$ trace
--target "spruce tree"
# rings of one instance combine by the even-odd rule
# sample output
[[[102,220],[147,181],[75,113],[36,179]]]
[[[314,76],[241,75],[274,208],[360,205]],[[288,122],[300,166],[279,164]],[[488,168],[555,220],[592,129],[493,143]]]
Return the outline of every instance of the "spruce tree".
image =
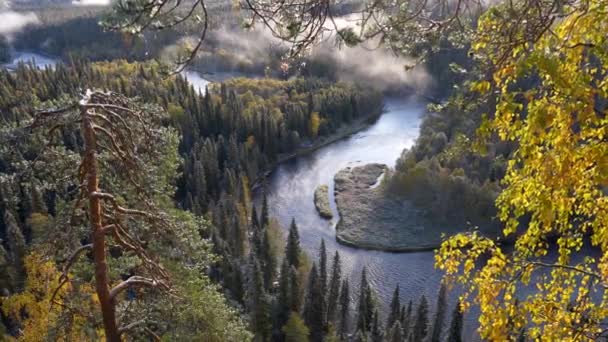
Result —
[[[326,316],[325,311],[326,305],[321,290],[321,279],[317,270],[316,264],[313,264],[309,277],[309,281],[304,311],[304,319],[311,332],[310,336],[312,342],[318,342],[322,341],[325,332],[324,317]]]
[[[287,240],[285,255],[288,261],[289,265],[297,269],[299,266],[300,245],[298,229],[294,218],[291,223]]]
[[[280,272],[278,293],[277,304],[277,326],[281,327],[286,324],[287,320],[289,319],[289,315],[292,309],[292,301],[291,282],[290,275],[291,277],[290,267],[288,262],[286,258],[284,258],[282,263]]]
[[[251,280],[249,286],[249,310],[252,316],[252,321],[251,323],[253,332],[254,332],[256,341],[267,341],[270,337],[271,333],[270,310],[270,306],[269,299],[264,289],[263,276],[259,263],[253,253],[250,256],[250,272]]]
[[[289,319],[285,325],[283,326],[282,331],[285,337],[285,342],[308,342],[310,333],[308,328],[305,324],[301,317],[295,312],[291,312]]]
[[[327,281],[328,277],[327,268],[327,253],[325,243],[323,238],[321,241],[319,252],[319,278],[321,286],[321,292],[323,296],[327,296]]]
[[[372,291],[367,279],[367,272],[365,266],[362,271],[360,287],[359,296],[358,312],[357,321],[357,330],[365,332],[369,332],[371,328],[373,317],[374,307]]]
[[[264,282],[267,289],[269,289],[272,287],[276,277],[277,264],[277,260],[273,254],[271,246],[271,238],[270,234],[269,229],[265,228],[263,232],[263,237],[261,253],[261,257],[263,261],[262,267],[263,267],[264,278]]]
[[[462,313],[460,309],[460,300],[456,305],[452,313],[452,319],[451,321],[447,339],[447,342],[462,342],[463,318]]]
[[[378,312],[379,311],[375,310],[373,316],[373,320],[371,332],[371,338],[372,342],[383,342],[383,334],[382,330],[383,330],[380,324],[378,316]]]
[[[4,295],[12,290],[13,286],[14,278],[14,269],[10,262],[8,255],[2,244],[2,240],[0,240],[0,294]]]
[[[405,339],[401,325],[399,321],[397,319],[387,333],[387,335],[386,342],[403,342]]]
[[[8,255],[15,271],[18,283],[22,281],[25,270],[23,262],[26,251],[26,242],[21,230],[10,210],[6,210],[4,214],[4,221],[6,228],[6,233],[8,249]],[[21,284],[15,284],[18,286]]]
[[[428,303],[426,297],[423,295],[422,297],[416,313],[415,322],[412,332],[412,337],[414,341],[422,341],[427,336],[428,332]]]
[[[291,311],[299,312],[302,305],[302,289],[303,289],[298,272],[294,266],[290,266],[290,273],[289,280],[290,278],[291,301]]]
[[[349,310],[350,304],[350,287],[348,279],[343,279],[342,286],[340,292],[339,310],[340,318],[339,326],[340,326],[339,330],[339,334],[340,338],[344,339],[348,331],[349,324],[348,319]]]
[[[327,321],[337,327],[337,324],[338,304],[340,296],[341,276],[341,268],[340,255],[336,250],[333,260],[332,273],[331,278],[329,284],[329,292],[327,298]]]
[[[264,189],[263,192],[262,210],[261,215],[261,226],[265,228],[269,227],[270,222],[269,211],[267,197],[266,193],[266,189]]]
[[[408,336],[411,334],[412,326],[412,316],[413,304],[411,300],[409,300],[408,303],[407,308],[403,307],[402,308],[402,312],[403,312],[401,320],[401,325],[404,333],[403,336]]]
[[[386,326],[390,329],[393,325],[395,321],[399,320],[401,314],[400,293],[399,285],[397,285],[394,291],[393,296],[391,301],[389,314]]]
[[[443,328],[446,306],[446,288],[444,283],[442,283],[439,291],[436,310],[435,314],[435,318],[431,334],[430,342],[439,342],[441,339],[441,335]]]
[[[251,211],[251,219],[250,228],[251,234],[252,250],[256,253],[258,257],[261,256],[261,252],[263,247],[263,232],[258,220],[257,211],[254,204]]]

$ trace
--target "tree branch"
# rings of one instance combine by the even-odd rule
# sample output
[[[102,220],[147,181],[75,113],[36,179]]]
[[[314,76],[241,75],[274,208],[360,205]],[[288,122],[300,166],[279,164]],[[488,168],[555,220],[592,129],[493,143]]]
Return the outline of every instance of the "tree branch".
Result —
[[[131,276],[131,277],[115,286],[115,287],[111,289],[110,293],[110,297],[113,301],[116,296],[129,287],[150,287],[154,288],[159,286],[160,282],[156,281],[156,280],[139,276]]]

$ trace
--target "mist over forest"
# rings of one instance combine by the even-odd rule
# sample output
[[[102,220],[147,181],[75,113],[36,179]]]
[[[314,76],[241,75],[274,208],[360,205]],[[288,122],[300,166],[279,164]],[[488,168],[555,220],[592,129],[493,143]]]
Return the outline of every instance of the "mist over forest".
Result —
[[[267,342],[604,341],[607,337],[608,238],[608,82],[608,3],[603,0],[519,0],[507,2],[463,0],[364,1],[268,0],[0,0],[0,341],[244,341]]]

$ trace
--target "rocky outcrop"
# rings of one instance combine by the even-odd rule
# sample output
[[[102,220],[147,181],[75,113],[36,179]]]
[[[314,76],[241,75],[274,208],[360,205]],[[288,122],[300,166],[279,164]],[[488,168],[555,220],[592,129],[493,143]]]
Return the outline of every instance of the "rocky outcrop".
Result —
[[[443,233],[449,234],[457,232],[456,227],[446,227],[431,220],[425,211],[415,206],[409,201],[386,192],[383,184],[378,184],[379,180],[384,173],[388,172],[387,166],[382,164],[369,164],[362,166],[342,169],[335,176],[335,197],[340,219],[336,227],[337,240],[342,243],[361,248],[391,251],[414,251],[434,249],[440,245]]]
[[[317,210],[320,216],[327,219],[332,219],[333,215],[329,201],[329,189],[327,185],[320,185],[315,189],[314,196],[314,203]]]

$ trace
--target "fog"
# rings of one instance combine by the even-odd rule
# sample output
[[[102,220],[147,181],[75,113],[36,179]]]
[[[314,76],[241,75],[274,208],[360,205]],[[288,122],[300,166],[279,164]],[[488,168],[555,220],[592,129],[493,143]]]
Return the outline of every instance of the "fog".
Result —
[[[427,87],[431,79],[423,67],[419,66],[406,70],[406,66],[410,66],[415,62],[405,57],[396,55],[388,49],[376,46],[376,42],[366,42],[354,47],[337,46],[334,38],[330,37],[313,47],[306,59],[301,65],[291,65],[292,70],[310,70],[317,66],[317,70],[328,70],[322,75],[344,81],[368,84],[382,90],[407,87],[423,90]],[[285,53],[289,48],[286,43],[274,37],[266,27],[256,26],[254,30],[248,31],[223,27],[216,29],[212,32],[208,41],[204,43],[203,50],[208,50],[210,46],[214,46],[215,52],[221,49],[228,59],[233,59],[235,63],[257,66],[257,70],[262,70],[266,66],[277,69],[278,56]],[[175,47],[170,47],[165,50],[170,55],[175,53]],[[214,67],[212,61],[208,61],[206,68]],[[204,58],[207,54],[203,51],[200,55]]]
[[[27,12],[21,13],[13,11],[7,9],[5,10],[0,10],[0,35],[9,36],[21,30],[26,26],[31,24],[35,24],[39,23],[39,19],[35,14],[31,12]]]

